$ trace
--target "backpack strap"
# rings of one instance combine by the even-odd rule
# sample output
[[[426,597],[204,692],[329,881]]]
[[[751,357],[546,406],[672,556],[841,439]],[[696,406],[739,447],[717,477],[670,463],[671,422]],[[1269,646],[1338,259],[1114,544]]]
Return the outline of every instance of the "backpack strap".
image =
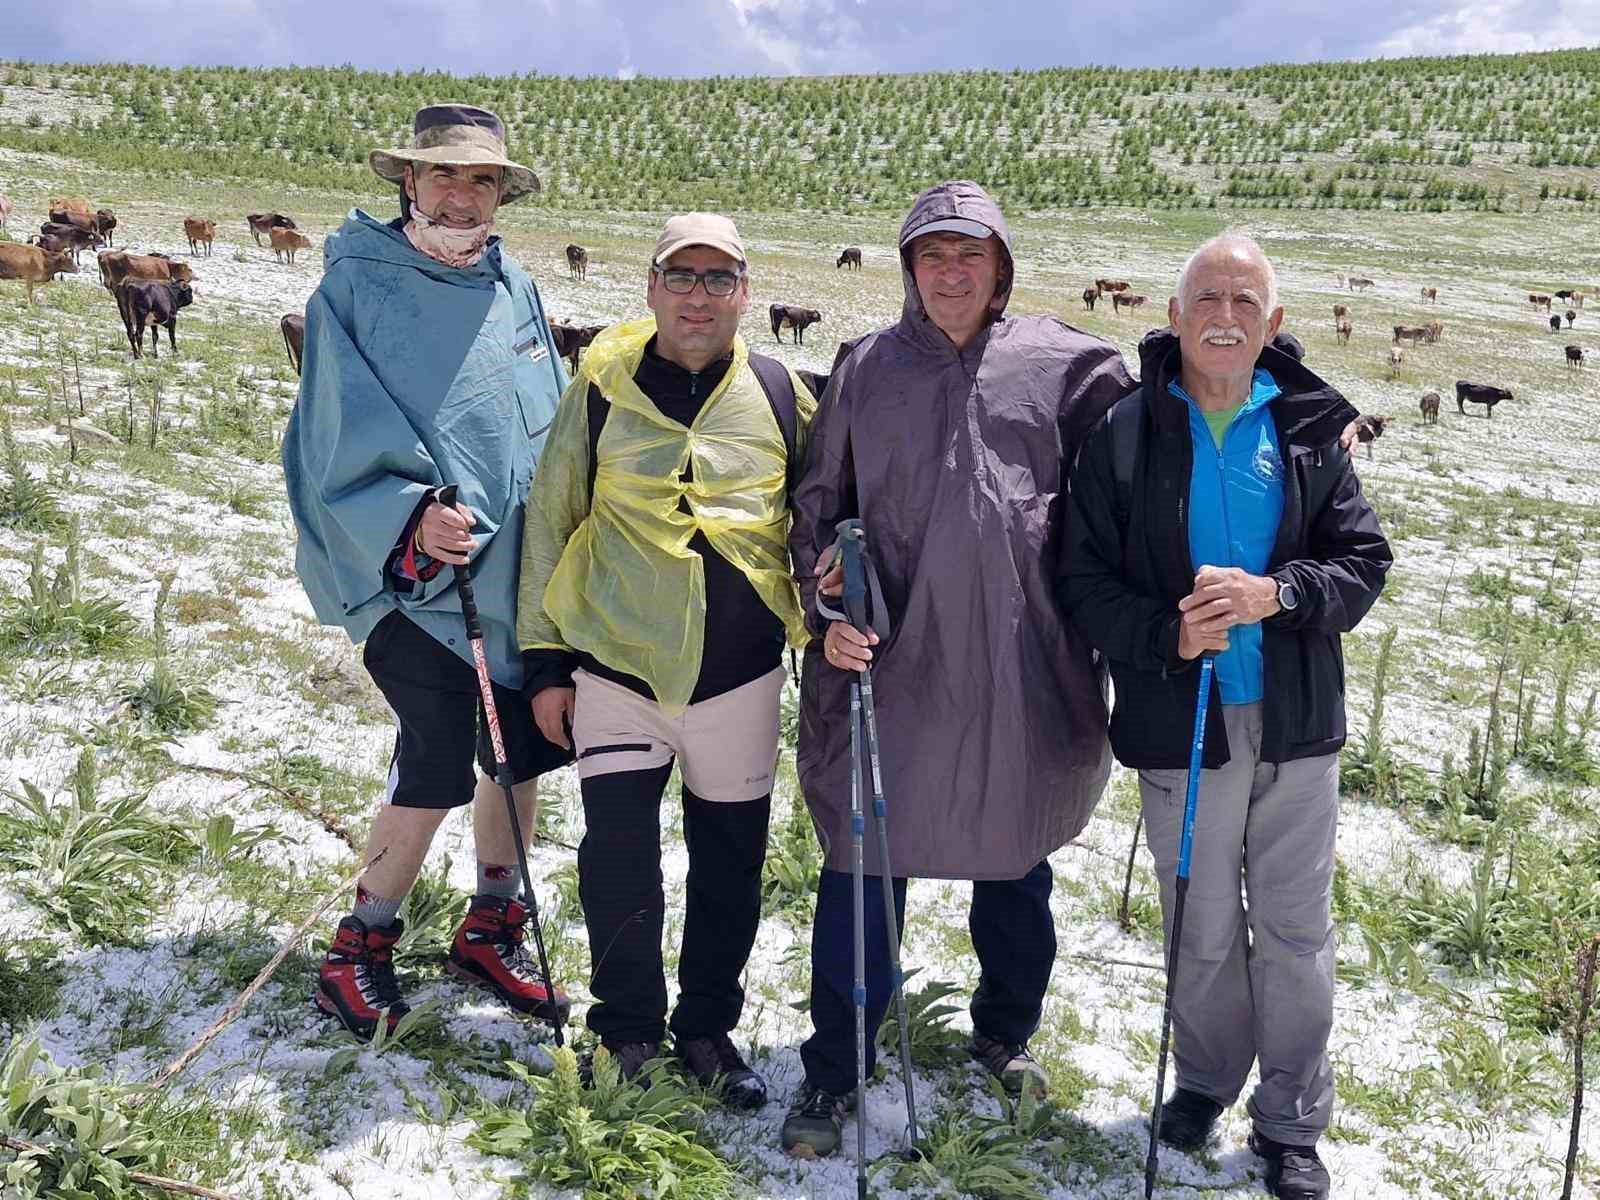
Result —
[[[1146,409],[1144,394],[1142,388],[1118,400],[1112,408],[1107,420],[1111,446],[1113,470],[1116,492],[1116,516],[1119,529],[1125,542],[1131,512],[1132,484]]]
[[[751,351],[748,357],[749,364],[761,385],[783,436],[787,466],[787,482],[791,488],[797,477],[796,449],[798,434],[797,402],[792,379],[787,368],[777,359]]]
[[[587,491],[592,503],[598,466],[598,446],[611,406],[597,384],[591,382],[586,393],[588,442]]]

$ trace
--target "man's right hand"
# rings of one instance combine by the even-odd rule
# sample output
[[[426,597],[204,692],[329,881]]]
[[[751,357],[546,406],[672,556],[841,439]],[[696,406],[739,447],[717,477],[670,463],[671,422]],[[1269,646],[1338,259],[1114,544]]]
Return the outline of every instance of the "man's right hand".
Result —
[[[455,565],[465,564],[476,542],[470,532],[475,519],[472,509],[459,502],[450,508],[434,501],[427,506],[420,521],[416,538],[419,549],[436,560]]]
[[[552,686],[542,690],[532,699],[532,712],[536,724],[546,740],[564,749],[572,749],[565,728],[572,719],[575,707],[575,689],[571,687]]]

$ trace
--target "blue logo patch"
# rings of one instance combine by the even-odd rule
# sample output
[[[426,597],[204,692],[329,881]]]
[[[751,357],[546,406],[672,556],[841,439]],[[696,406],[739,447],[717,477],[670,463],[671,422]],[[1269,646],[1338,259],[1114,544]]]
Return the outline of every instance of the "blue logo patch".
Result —
[[[1284,474],[1283,464],[1274,438],[1270,429],[1263,429],[1260,433],[1257,447],[1252,459],[1252,468],[1257,477],[1268,482],[1282,481]]]

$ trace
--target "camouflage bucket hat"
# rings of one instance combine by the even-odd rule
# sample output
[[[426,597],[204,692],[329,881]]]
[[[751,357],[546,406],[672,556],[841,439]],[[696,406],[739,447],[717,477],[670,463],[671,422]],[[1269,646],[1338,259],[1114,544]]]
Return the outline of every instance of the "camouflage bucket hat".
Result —
[[[499,116],[487,110],[464,104],[442,104],[423,107],[416,113],[411,146],[370,152],[369,165],[382,179],[401,184],[407,163],[426,163],[456,165],[497,165],[503,167],[505,175],[500,204],[509,204],[541,188],[534,171],[507,158],[505,130]]]

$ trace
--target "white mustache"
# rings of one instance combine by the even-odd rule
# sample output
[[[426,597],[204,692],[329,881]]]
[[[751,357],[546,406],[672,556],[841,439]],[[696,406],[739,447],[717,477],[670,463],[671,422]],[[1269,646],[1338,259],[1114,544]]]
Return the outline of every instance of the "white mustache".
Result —
[[[1208,326],[1201,335],[1201,341],[1209,341],[1215,338],[1223,338],[1232,339],[1242,342],[1246,339],[1244,331],[1239,326],[1225,327]]]

